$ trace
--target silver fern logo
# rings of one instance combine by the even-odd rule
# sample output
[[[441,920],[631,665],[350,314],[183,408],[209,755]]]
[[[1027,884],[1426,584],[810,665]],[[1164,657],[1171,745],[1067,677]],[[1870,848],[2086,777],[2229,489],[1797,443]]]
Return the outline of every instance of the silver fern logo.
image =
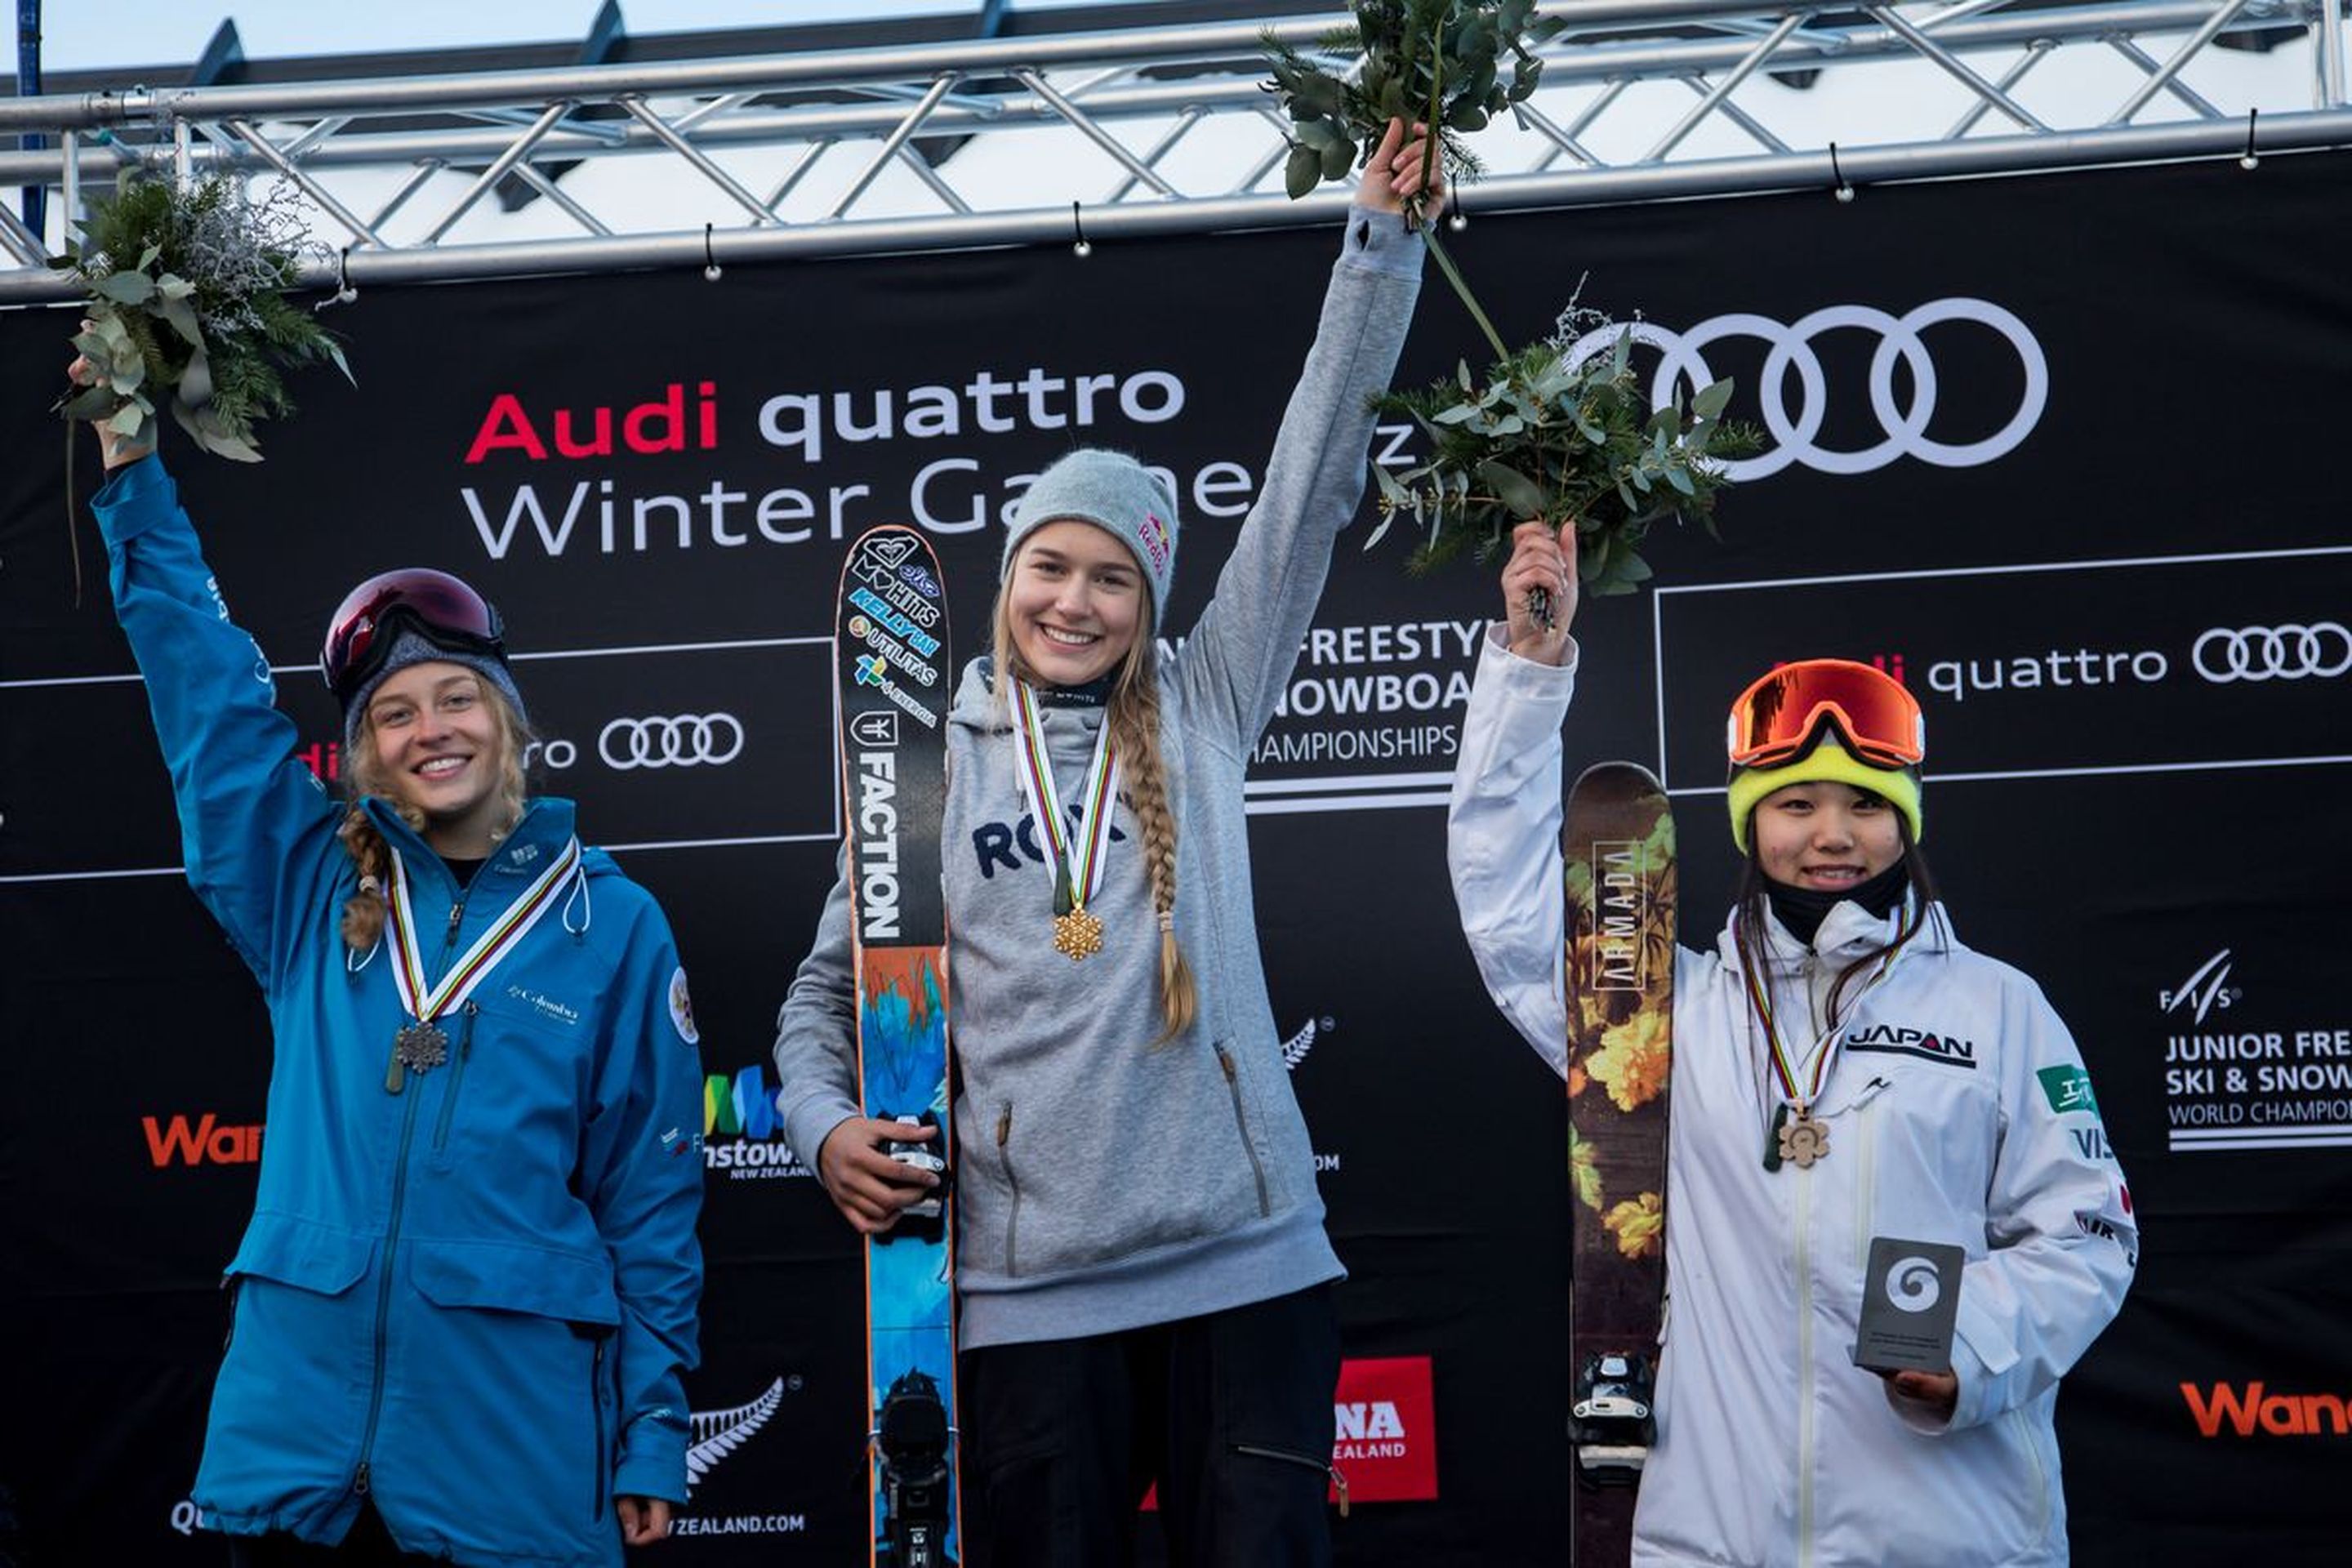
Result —
[[[778,1409],[786,1391],[786,1379],[779,1377],[755,1400],[730,1409],[709,1412],[694,1411],[690,1415],[690,1427],[693,1440],[686,1454],[688,1494],[719,1463],[755,1435]]]
[[[1318,1039],[1332,1033],[1337,1027],[1336,1019],[1329,1016],[1309,1018],[1298,1031],[1281,1043],[1281,1053],[1286,1069],[1295,1071],[1305,1059]]]

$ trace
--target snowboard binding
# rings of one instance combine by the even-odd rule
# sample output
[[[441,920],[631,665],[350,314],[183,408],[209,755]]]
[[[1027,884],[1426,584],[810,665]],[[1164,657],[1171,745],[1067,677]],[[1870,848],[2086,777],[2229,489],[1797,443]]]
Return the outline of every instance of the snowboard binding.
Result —
[[[1569,1436],[1576,1450],[1579,1478],[1588,1486],[1604,1488],[1636,1486],[1655,1433],[1654,1373],[1648,1355],[1596,1352],[1579,1371],[1576,1397],[1571,1408]]]

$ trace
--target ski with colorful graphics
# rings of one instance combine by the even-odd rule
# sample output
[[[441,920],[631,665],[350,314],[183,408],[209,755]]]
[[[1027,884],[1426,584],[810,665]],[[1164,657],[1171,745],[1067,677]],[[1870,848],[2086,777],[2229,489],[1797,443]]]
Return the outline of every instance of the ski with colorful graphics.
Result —
[[[1664,1209],[1676,895],[1675,838],[1667,797],[1653,775],[1632,763],[1612,763],[1584,771],[1570,793],[1563,832],[1570,1170],[1574,1220],[1570,1321],[1571,1407],[1570,1435],[1575,1458],[1571,1561],[1580,1568],[1616,1568],[1630,1562],[1635,1491],[1654,1431],[1654,1402],[1664,1284]]]
[[[839,733],[857,1005],[860,1104],[866,1117],[937,1128],[933,1139],[890,1145],[894,1157],[943,1176],[937,1199],[907,1210],[892,1229],[866,1241],[870,1561],[877,1568],[943,1568],[960,1560],[955,1429],[953,1255],[946,922],[941,886],[940,837],[946,784],[946,726],[953,683],[944,587],[930,544],[912,528],[888,525],[867,531],[853,545],[842,574],[835,644]]]

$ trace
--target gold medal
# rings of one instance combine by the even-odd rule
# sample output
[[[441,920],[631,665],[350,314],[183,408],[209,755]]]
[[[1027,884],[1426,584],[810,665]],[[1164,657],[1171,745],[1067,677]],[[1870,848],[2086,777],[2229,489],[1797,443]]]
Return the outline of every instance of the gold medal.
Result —
[[[1778,1152],[1781,1159],[1802,1169],[1809,1168],[1826,1154],[1828,1147],[1826,1125],[1811,1116],[1809,1108],[1799,1108],[1795,1114],[1780,1126],[1778,1142]]]
[[[1103,923],[1081,906],[1055,918],[1054,948],[1076,963],[1100,952],[1103,946]]]

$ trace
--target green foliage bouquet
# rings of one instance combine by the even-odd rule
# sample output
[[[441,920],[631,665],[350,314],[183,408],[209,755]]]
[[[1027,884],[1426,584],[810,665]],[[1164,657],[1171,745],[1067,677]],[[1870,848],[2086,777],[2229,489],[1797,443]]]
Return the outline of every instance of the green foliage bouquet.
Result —
[[[1433,256],[1492,348],[1496,360],[1482,376],[1468,366],[1425,388],[1383,395],[1375,406],[1415,419],[1433,444],[1428,459],[1400,476],[1375,464],[1382,521],[1366,545],[1377,543],[1401,514],[1409,514],[1423,534],[1411,559],[1417,570],[1451,559],[1468,547],[1485,560],[1506,546],[1512,526],[1528,518],[1577,521],[1581,581],[1594,594],[1625,593],[1652,574],[1635,547],[1660,518],[1696,516],[1709,522],[1717,492],[1727,482],[1719,461],[1757,448],[1755,431],[1720,419],[1734,389],[1723,380],[1652,411],[1631,366],[1633,331],[1570,300],[1549,336],[1515,353],[1507,348],[1416,204],[1408,204],[1408,221],[1421,224]],[[1531,96],[1542,68],[1528,47],[1561,30],[1559,18],[1534,18],[1534,0],[1356,0],[1356,26],[1330,36],[1310,55],[1270,38],[1275,92],[1294,124],[1286,185],[1295,199],[1371,156],[1392,117],[1422,121],[1452,180],[1475,177],[1479,166],[1462,138]],[[1350,78],[1334,67],[1360,53],[1362,65]]]
[[[204,448],[242,462],[262,460],[252,427],[257,420],[294,411],[279,367],[327,362],[352,375],[341,348],[309,310],[285,298],[310,250],[290,188],[280,184],[257,203],[230,175],[208,174],[185,185],[132,171],[111,197],[94,202],[79,246],[53,261],[84,288],[88,327],[72,340],[97,374],[97,383],[62,399],[58,410],[68,419],[100,421],[137,443],[152,441],[159,401],[167,400],[177,422]]]
[[[1653,574],[1636,548],[1655,521],[1696,515],[1712,531],[1716,493],[1728,482],[1717,460],[1754,451],[1759,442],[1752,429],[1720,420],[1734,386],[1723,379],[1653,410],[1631,363],[1634,330],[1571,302],[1549,337],[1496,362],[1481,379],[1464,362],[1454,376],[1424,388],[1389,392],[1374,401],[1380,412],[1407,416],[1420,424],[1433,445],[1427,460],[1400,475],[1375,464],[1381,521],[1367,543],[1376,543],[1400,515],[1408,514],[1425,532],[1412,559],[1415,569],[1432,568],[1471,548],[1482,561],[1501,551],[1516,523],[1532,518],[1577,521],[1580,581],[1594,595],[1626,593]]]

